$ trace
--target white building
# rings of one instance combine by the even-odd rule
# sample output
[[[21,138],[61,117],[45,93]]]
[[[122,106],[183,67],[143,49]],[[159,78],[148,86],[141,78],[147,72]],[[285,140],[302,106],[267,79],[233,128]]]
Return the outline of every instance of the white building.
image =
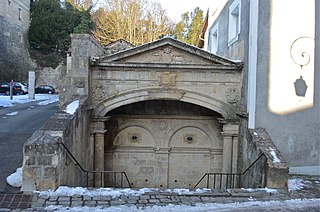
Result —
[[[265,128],[289,164],[291,173],[308,174],[320,174],[320,161],[319,157],[320,143],[319,77],[320,69],[319,50],[320,2],[316,0],[271,0],[267,1],[249,0],[229,0],[217,18],[208,27],[205,45],[208,51],[227,58],[244,62],[243,80],[244,84],[242,89],[243,103],[248,115],[248,128]]]

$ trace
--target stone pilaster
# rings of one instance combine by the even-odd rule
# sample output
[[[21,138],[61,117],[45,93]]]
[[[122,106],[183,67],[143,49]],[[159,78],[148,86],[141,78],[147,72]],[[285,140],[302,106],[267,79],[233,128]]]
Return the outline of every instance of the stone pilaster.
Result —
[[[239,126],[238,121],[234,120],[230,120],[220,119],[219,122],[223,124],[223,132],[220,133],[223,135],[223,151],[222,172],[225,173],[237,173],[237,169],[238,167],[237,163],[238,159],[238,134]]]
[[[104,147],[105,145],[105,133],[107,132],[105,122],[109,120],[111,118],[109,117],[96,117],[92,118],[92,134],[94,134],[94,155],[93,170],[97,172],[106,170],[105,169]],[[102,178],[101,180],[101,176],[104,177],[98,173],[94,175],[94,184],[97,188],[104,185],[104,182]]]
[[[158,149],[155,151],[156,161],[156,171],[155,175],[156,181],[159,185],[157,185],[158,187],[163,188],[168,188],[168,177],[169,161],[169,157],[170,149],[168,148],[160,148],[162,149]]]
[[[232,157],[232,173],[238,173],[238,153],[239,149],[238,134],[233,134],[233,141],[231,142],[233,142],[232,146],[233,144]]]
[[[222,169],[222,173],[230,173],[232,170],[232,162],[233,144],[233,139],[232,134],[226,133],[222,133],[223,137],[223,154]]]

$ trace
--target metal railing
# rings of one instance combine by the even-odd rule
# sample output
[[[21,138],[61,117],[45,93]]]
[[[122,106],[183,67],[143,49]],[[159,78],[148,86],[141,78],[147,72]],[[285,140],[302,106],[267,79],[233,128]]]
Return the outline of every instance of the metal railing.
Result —
[[[206,188],[219,189],[225,188],[229,188],[240,187],[239,182],[240,184],[240,178],[242,174],[233,173],[235,174],[229,173],[206,173],[198,182],[194,187],[195,188],[200,184],[205,177],[207,177],[206,186]],[[239,184],[238,185],[238,186],[235,185]]]
[[[69,149],[65,146],[65,144],[60,142],[59,145],[61,145],[74,162],[76,166],[78,166],[80,170],[84,173],[85,173],[86,182],[86,186],[89,187],[89,179],[92,179],[92,186],[95,187],[99,186],[102,187],[106,187],[123,188],[126,183],[131,189],[131,185],[127,175],[126,172],[108,171],[91,171],[85,170],[77,160],[72,154]]]
[[[249,185],[250,187],[257,188],[261,188],[265,187],[266,183],[266,170],[267,160],[264,154],[262,154],[242,173],[208,173],[204,174],[202,178],[198,181],[194,187],[195,188],[202,183],[206,183],[206,188],[218,189],[239,188],[245,184]],[[206,178],[206,182],[202,181]]]

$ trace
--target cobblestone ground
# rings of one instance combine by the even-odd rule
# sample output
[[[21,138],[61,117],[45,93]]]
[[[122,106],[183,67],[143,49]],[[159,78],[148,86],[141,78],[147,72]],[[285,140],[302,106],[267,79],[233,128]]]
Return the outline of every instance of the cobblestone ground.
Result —
[[[177,205],[196,206],[197,204],[218,203],[226,204],[225,208],[218,211],[228,211],[227,204],[234,203],[240,203],[256,201],[260,201],[264,202],[271,201],[280,201],[280,204],[270,207],[259,207],[249,206],[236,209],[238,211],[273,211],[277,210],[284,211],[320,211],[320,182],[319,177],[304,177],[305,182],[304,187],[300,190],[295,190],[289,191],[281,190],[269,193],[265,190],[257,191],[251,191],[240,189],[217,190],[207,191],[206,193],[196,194],[180,195],[176,193],[168,192],[169,193],[157,191],[146,193],[140,196],[126,195],[122,195],[117,197],[107,196],[93,196],[93,197],[84,195],[62,196],[50,196],[34,194],[31,203],[30,208],[26,209],[10,208],[0,208],[0,211],[43,211],[54,210],[58,208],[93,207],[108,208],[114,206],[125,206],[130,207],[136,210],[155,207],[171,205]],[[303,206],[296,205],[286,206],[285,203],[286,200],[295,200],[298,199],[315,199],[312,204]]]

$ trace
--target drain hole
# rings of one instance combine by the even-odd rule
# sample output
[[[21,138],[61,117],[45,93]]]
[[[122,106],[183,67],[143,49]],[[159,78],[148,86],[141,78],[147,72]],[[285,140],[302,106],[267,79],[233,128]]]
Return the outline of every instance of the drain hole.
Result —
[[[174,182],[177,182],[177,180],[174,180]]]
[[[132,136],[132,140],[137,140],[138,139],[137,136]],[[192,139],[191,138],[191,140],[192,140]]]
[[[148,182],[148,179],[145,179],[145,182]]]

